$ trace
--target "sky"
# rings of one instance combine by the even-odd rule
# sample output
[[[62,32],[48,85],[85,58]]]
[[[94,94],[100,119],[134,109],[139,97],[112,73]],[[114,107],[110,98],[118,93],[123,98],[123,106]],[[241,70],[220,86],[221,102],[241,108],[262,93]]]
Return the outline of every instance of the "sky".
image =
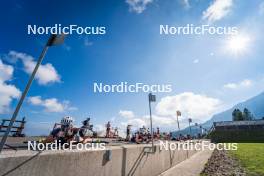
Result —
[[[180,123],[182,127],[188,126],[188,118],[192,118],[194,122],[201,123],[209,119],[214,114],[229,108],[236,104],[260,93],[264,90],[263,51],[264,38],[262,34],[264,27],[264,0],[249,1],[235,0],[119,0],[57,1],[10,0],[2,2],[0,9],[0,40],[0,118],[11,118],[14,109],[49,35],[27,35],[27,25],[52,26],[56,24],[68,25],[75,24],[82,26],[106,26],[106,35],[84,35],[73,34],[67,36],[63,45],[51,47],[48,51],[19,113],[18,118],[27,117],[26,134],[31,135],[48,134],[54,123],[59,122],[61,118],[68,115],[73,117],[76,126],[80,126],[82,120],[90,116],[96,130],[103,130],[105,124],[109,121],[123,131],[127,124],[132,124],[133,129],[149,124],[149,114],[147,93],[143,92],[135,93],[93,93],[93,83],[116,84],[122,82],[152,84],[172,84],[172,91],[168,93],[156,93],[157,101],[152,103],[154,126],[159,126],[163,131],[176,130],[176,111],[181,110]],[[184,26],[188,24],[200,25],[207,24],[215,26],[237,26],[238,34],[234,36],[226,35],[160,35],[160,25]]]

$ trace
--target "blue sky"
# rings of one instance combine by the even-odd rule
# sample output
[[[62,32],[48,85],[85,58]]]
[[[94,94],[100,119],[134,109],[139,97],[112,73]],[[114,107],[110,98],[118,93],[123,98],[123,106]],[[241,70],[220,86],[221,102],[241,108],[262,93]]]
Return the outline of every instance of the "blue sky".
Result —
[[[179,108],[182,112],[181,122],[184,127],[189,116],[199,123],[209,119],[212,114],[226,109],[239,102],[258,94],[264,90],[264,73],[262,67],[263,60],[262,49],[264,41],[261,31],[263,31],[264,1],[258,0],[249,2],[240,0],[129,0],[89,1],[55,1],[17,1],[13,0],[2,2],[0,9],[0,19],[1,23],[0,34],[1,41],[0,48],[0,108],[1,118],[9,118],[26,83],[32,66],[39,55],[49,35],[27,35],[27,25],[34,24],[42,26],[65,25],[76,24],[80,26],[106,26],[106,35],[68,35],[63,45],[50,48],[42,64],[42,71],[34,82],[19,114],[19,118],[26,115],[28,122],[26,133],[34,135],[44,134],[65,115],[74,116],[76,126],[89,115],[92,119],[92,123],[99,129],[109,120],[115,125],[122,129],[128,124],[132,124],[136,128],[147,123],[148,105],[146,93],[93,93],[93,83],[116,84],[125,81],[131,84],[138,82],[146,84],[173,84],[173,91],[169,93],[157,93],[157,102],[153,105],[155,126],[159,126],[164,130],[170,130],[176,127],[174,112]],[[219,26],[237,26],[241,38],[232,43],[227,35],[159,35],[159,25],[183,26],[187,24],[202,25],[209,24]]]

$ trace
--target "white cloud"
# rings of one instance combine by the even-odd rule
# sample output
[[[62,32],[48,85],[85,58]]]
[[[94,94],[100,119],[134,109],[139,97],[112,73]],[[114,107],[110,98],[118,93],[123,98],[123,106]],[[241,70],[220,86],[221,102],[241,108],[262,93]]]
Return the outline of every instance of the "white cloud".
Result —
[[[49,83],[60,82],[61,80],[60,76],[55,69],[52,64],[48,63],[44,65],[42,63],[39,68],[36,75],[36,78],[39,84],[44,85],[48,84]],[[14,51],[10,51],[8,55],[12,58],[12,60],[16,59],[21,59],[21,60],[23,63],[24,67],[24,71],[29,74],[31,74],[36,64],[33,57],[24,53],[22,53]]]
[[[96,124],[94,127],[94,129],[97,133],[98,136],[105,137],[106,133],[106,127],[104,125],[100,124]]]
[[[85,38],[84,39],[84,45],[87,46],[92,46],[93,45],[93,41],[92,43],[87,37]]]
[[[153,125],[158,126],[168,126],[176,124],[176,119],[172,116],[163,116],[155,115],[156,114],[152,115]],[[143,115],[143,118],[148,125],[150,123],[150,119],[149,115],[145,115],[144,117]]]
[[[132,127],[137,129],[142,127],[143,126],[147,126],[146,119],[142,118],[132,118],[134,119],[129,119],[125,122],[121,122],[120,124],[122,129],[124,129],[128,126],[126,125],[132,125]]]
[[[153,0],[126,0],[126,2],[129,6],[129,10],[135,12],[139,14],[143,12],[146,8],[147,5],[153,2]]]
[[[41,106],[44,107],[46,112],[60,112],[76,110],[77,109],[76,107],[72,107],[69,105],[69,101],[67,101],[59,102],[56,98],[42,99],[41,96],[36,96],[32,97],[29,97],[28,101],[33,105],[37,106]]]
[[[203,13],[203,19],[209,21],[207,22],[212,23],[221,19],[227,15],[228,15],[233,4],[233,0],[214,0],[214,1]]]
[[[149,127],[150,125],[150,119],[149,115],[145,115],[143,116],[139,116],[137,117],[135,116],[132,118],[126,120],[128,121],[124,121],[120,122],[121,129],[126,129],[127,125],[132,125],[133,129],[138,129],[142,127],[143,126]],[[165,117],[163,116],[159,116],[154,114],[153,116],[152,114],[153,126],[159,126],[159,127],[163,126],[167,127],[172,126],[176,124],[176,119],[175,121],[174,117],[169,116]]]
[[[196,94],[195,94],[191,92],[186,92],[173,96],[169,96],[162,98],[160,102],[157,104],[156,109],[157,114],[164,116],[175,116],[177,110],[181,111],[183,115],[183,116],[187,116],[196,119],[202,120],[206,120],[220,107],[221,103],[221,101],[215,98],[212,98],[204,95]]]
[[[29,102],[34,105],[41,105],[42,103],[41,97],[39,96],[34,96],[36,97],[31,97],[29,98]]]
[[[191,8],[189,1],[190,0],[183,0],[181,1],[185,9],[187,9]]]
[[[96,124],[94,127],[95,130],[98,131],[105,131],[106,129],[104,125],[100,124]]]
[[[64,49],[68,51],[72,50],[71,49],[71,47],[65,43],[64,42],[63,47]]]
[[[3,63],[1,59],[0,60],[0,80],[2,81],[6,81],[11,79],[13,75],[14,68],[10,65],[7,65]]]
[[[238,85],[234,83],[228,83],[223,86],[223,87],[227,89],[236,89]]]
[[[12,100],[13,99],[15,99],[19,97],[21,93],[20,90],[13,85],[8,84],[7,81],[9,81],[12,79],[13,75],[14,68],[12,66],[4,64],[0,58],[0,113],[5,113],[9,111],[9,107]]]
[[[194,59],[196,60],[193,60],[194,65],[195,64],[199,63],[199,59]]]
[[[220,100],[203,95],[195,94],[191,92],[186,92],[173,96],[168,96],[161,99],[157,104],[154,111],[152,116],[153,122],[153,127],[159,127],[169,129],[174,129],[177,127],[176,114],[176,110],[180,110],[183,117],[180,118],[181,127],[187,126],[188,122],[187,118],[192,117],[194,121],[199,123],[205,121],[218,110],[221,104]],[[117,122],[121,128],[121,129],[125,129],[128,124],[131,125],[133,129],[137,129],[143,126],[143,125],[149,127],[150,123],[149,115],[148,114],[141,116],[137,116],[131,111],[120,111],[119,114],[125,114],[124,116],[128,116],[131,118],[123,118]]]
[[[244,80],[238,83],[228,83],[223,86],[223,88],[228,89],[233,89],[246,88],[252,86],[253,82],[251,80],[247,79]]]
[[[264,1],[260,3],[259,8],[259,14],[262,15],[264,14]]]
[[[120,116],[128,119],[133,118],[135,117],[133,112],[131,111],[124,110],[120,110],[119,113]]]
[[[249,87],[253,84],[251,80],[246,79],[244,80],[239,84],[244,87]]]

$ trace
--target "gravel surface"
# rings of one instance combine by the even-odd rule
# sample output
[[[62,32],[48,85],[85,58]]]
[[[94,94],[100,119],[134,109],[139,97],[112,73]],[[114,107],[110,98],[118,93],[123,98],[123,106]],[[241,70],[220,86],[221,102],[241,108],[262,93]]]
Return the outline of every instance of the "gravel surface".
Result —
[[[201,175],[212,176],[246,176],[246,173],[244,168],[239,164],[238,160],[235,159],[229,155],[227,151],[222,150],[215,150],[205,166],[204,170],[202,171]]]

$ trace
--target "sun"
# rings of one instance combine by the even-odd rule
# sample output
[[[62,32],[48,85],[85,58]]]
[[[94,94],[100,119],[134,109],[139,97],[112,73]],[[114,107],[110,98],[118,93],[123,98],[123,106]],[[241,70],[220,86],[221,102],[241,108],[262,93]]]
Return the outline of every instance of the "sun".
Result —
[[[227,39],[226,47],[228,51],[232,54],[236,56],[242,55],[248,52],[249,51],[250,43],[251,40],[250,40],[249,36],[245,35],[238,34],[238,35],[231,36],[231,37]]]

